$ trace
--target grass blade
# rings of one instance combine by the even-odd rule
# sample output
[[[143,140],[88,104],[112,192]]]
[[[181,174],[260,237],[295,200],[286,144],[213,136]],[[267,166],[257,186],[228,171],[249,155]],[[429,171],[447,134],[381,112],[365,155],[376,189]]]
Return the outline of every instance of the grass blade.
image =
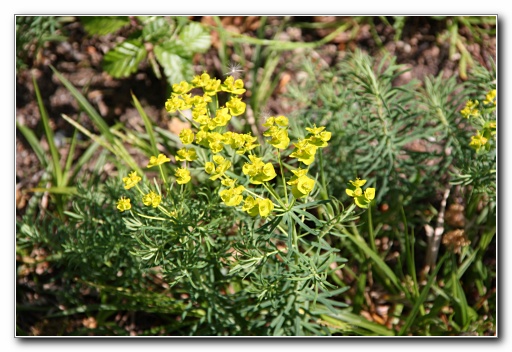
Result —
[[[60,164],[60,155],[55,144],[54,135],[52,130],[49,124],[49,119],[48,114],[44,106],[38,85],[34,75],[32,78],[33,83],[39,110],[43,124],[47,141],[50,151],[52,158],[52,165],[53,181],[57,187],[62,185],[62,170]]]
[[[146,130],[148,134],[151,145],[153,151],[153,155],[158,155],[158,150],[154,133],[152,125],[152,123],[142,107],[139,101],[136,96],[132,93],[132,97],[134,105],[138,111],[144,122]]]

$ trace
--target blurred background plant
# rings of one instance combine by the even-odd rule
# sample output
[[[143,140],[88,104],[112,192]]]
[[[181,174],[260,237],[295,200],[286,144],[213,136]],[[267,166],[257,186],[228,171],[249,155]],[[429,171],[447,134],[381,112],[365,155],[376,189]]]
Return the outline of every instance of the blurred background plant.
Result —
[[[21,69],[25,69],[34,66],[40,65],[42,58],[41,51],[45,44],[49,42],[60,42],[66,40],[66,36],[62,31],[62,25],[73,20],[73,17],[55,16],[16,16],[16,72]]]
[[[194,55],[206,52],[211,44],[210,34],[199,23],[190,21],[185,17],[141,16],[84,16],[79,18],[88,34],[102,36],[118,32],[123,28],[126,32],[127,38],[105,54],[102,68],[114,78],[124,78],[136,73],[142,60],[148,60],[156,77],[160,79],[162,75],[162,70],[169,85],[191,79],[194,73],[192,63]]]
[[[323,170],[327,193],[346,205],[351,199],[344,193],[349,179],[364,178],[377,189],[375,205],[359,220],[335,228],[322,238],[339,257],[348,259],[343,268],[333,268],[326,280],[344,290],[334,297],[340,306],[308,322],[313,329],[300,331],[306,335],[496,335],[496,173],[496,150],[477,155],[469,144],[476,128],[460,113],[468,100],[484,101],[488,92],[496,87],[495,49],[496,18],[475,16],[453,17],[314,17],[207,16],[192,18],[111,18],[102,25],[108,32],[83,37],[87,20],[52,19],[62,42],[41,41],[40,59],[26,63],[31,72],[17,71],[17,240],[17,335],[150,335],[295,334],[300,330],[282,323],[275,310],[251,310],[263,287],[273,287],[267,278],[251,283],[259,289],[252,293],[239,289],[247,283],[221,271],[209,276],[195,289],[191,283],[170,287],[170,278],[162,276],[162,265],[173,250],[177,256],[189,255],[177,247],[160,254],[142,252],[146,243],[168,241],[169,229],[139,228],[142,237],[127,235],[132,232],[121,220],[114,204],[120,195],[121,176],[134,169],[156,150],[174,155],[179,141],[177,133],[184,122],[161,113],[165,101],[164,86],[154,86],[147,73],[169,77],[154,48],[171,48],[191,70],[175,70],[197,74],[205,70],[220,77],[229,71],[239,74],[246,84],[247,112],[233,123],[237,132],[260,132],[258,125],[267,117],[279,113],[290,117],[290,138],[301,136],[300,130],[316,122],[334,133],[330,145],[316,171]],[[195,226],[194,213],[206,211],[200,236],[212,238],[212,261],[219,260],[228,243],[238,241],[255,247],[255,256],[264,243],[246,242],[257,238],[246,226],[232,227],[233,213],[207,207],[216,193],[207,188],[191,202],[187,226]],[[206,44],[206,32],[212,44],[182,55],[179,49],[189,24]],[[102,52],[112,53],[111,59],[101,61],[129,76],[120,83],[106,79],[96,64]],[[166,44],[162,32],[172,31],[174,43]],[[17,40],[22,39],[17,24],[30,20],[16,17]],[[325,221],[330,214],[319,210],[318,219]],[[62,197],[55,189],[67,190]],[[278,303],[283,310],[288,302]],[[114,48],[120,43],[120,55]]]

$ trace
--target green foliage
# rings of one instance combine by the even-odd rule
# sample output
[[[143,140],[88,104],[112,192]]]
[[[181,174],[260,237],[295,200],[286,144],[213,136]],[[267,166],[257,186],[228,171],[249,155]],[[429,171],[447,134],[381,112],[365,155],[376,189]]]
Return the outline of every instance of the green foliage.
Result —
[[[171,85],[185,79],[189,79],[193,76],[192,59],[196,53],[203,53],[207,51],[211,44],[210,34],[198,22],[189,22],[184,18],[179,18],[152,16],[141,16],[133,18],[134,24],[126,17],[86,17],[80,17],[87,32],[91,34],[104,35],[108,33],[114,33],[121,28],[131,24],[132,32],[126,40],[116,46],[105,55],[103,65],[104,70],[116,78],[125,78],[136,72],[143,61],[147,58],[157,78],[161,77],[160,68],[163,68],[167,81]]]
[[[324,171],[329,195],[342,199],[349,180],[360,176],[377,188],[376,203],[389,206],[389,210],[370,209],[366,223],[356,227],[340,229],[346,236],[340,247],[342,255],[353,257],[358,269],[353,274],[363,281],[361,288],[366,286],[367,270],[371,270],[372,278],[389,293],[403,296],[407,303],[399,309],[403,301],[393,303],[405,325],[397,326],[396,334],[435,335],[462,333],[471,327],[481,330],[485,324],[478,320],[478,315],[490,313],[489,324],[495,319],[495,306],[490,299],[484,309],[468,297],[470,291],[479,296],[492,289],[495,269],[481,264],[485,257],[493,257],[493,241],[496,231],[495,197],[496,193],[496,154],[491,136],[495,128],[488,124],[496,120],[491,107],[480,102],[489,99],[488,93],[495,88],[495,70],[476,66],[462,85],[453,78],[426,77],[422,84],[418,82],[398,83],[403,68],[387,56],[378,61],[358,52],[346,57],[339,66],[329,70],[318,71],[315,65],[306,61],[303,67],[310,78],[288,90],[290,97],[302,104],[293,121],[298,125],[294,131],[300,136],[300,126],[312,124],[323,125],[334,133],[323,159],[325,163],[316,166]],[[445,204],[440,206],[440,189],[453,204],[462,204],[462,216],[467,220],[463,229],[444,224]],[[375,245],[376,239],[393,239],[399,242],[397,263],[393,266],[384,259],[394,250],[381,251]],[[464,118],[461,112],[467,99],[477,100],[488,109],[480,111],[480,117]],[[469,145],[475,128],[490,139],[479,154]],[[435,227],[438,233],[445,233],[445,251],[440,247],[441,237],[436,241],[415,236]],[[446,306],[454,307],[447,324],[436,320]],[[365,305],[357,298],[365,292],[358,287],[353,307],[356,312]],[[445,254],[432,265],[428,260],[430,252]],[[437,286],[435,273],[449,283],[444,287]],[[426,262],[426,269],[417,262],[422,259]],[[460,271],[456,278],[451,275],[455,270]]]
[[[68,17],[48,16],[16,16],[16,71],[27,68],[27,66],[31,66],[31,61],[38,61],[42,49],[45,43],[52,41],[62,41],[66,39],[65,35],[60,34],[63,21],[64,22],[70,21]]]
[[[175,155],[184,142],[177,136],[154,125],[136,96],[131,98],[145,125],[143,134],[119,125],[109,127],[84,96],[54,69],[55,73],[90,118],[97,132],[89,131],[68,116],[63,118],[91,139],[91,149],[104,148],[97,161],[96,174],[108,162],[115,164],[117,175],[104,182],[93,173],[82,180],[74,178],[70,157],[62,169],[54,146],[46,153],[33,132],[18,126],[53,179],[77,184],[71,208],[64,201],[60,217],[38,217],[37,206],[42,193],[33,196],[24,217],[17,222],[17,333],[30,334],[31,320],[55,322],[57,335],[128,335],[120,317],[132,316],[140,335],[219,336],[428,336],[493,334],[496,328],[496,262],[492,252],[496,246],[496,148],[490,123],[496,122],[495,110],[487,102],[468,120],[461,111],[468,100],[489,101],[488,93],[496,87],[496,70],[473,66],[465,83],[441,75],[401,84],[404,68],[386,55],[377,60],[355,51],[329,70],[306,58],[303,68],[308,78],[287,90],[299,109],[290,117],[289,136],[292,140],[311,138],[303,129],[324,126],[333,135],[308,169],[315,183],[302,199],[299,191],[290,191],[284,175],[302,165],[289,153],[293,147],[276,152],[275,146],[285,140],[276,128],[263,136],[279,139],[271,146],[260,137],[261,146],[251,151],[276,167],[276,179],[254,185],[243,175],[250,159],[227,146],[220,152],[212,152],[224,140],[218,136],[190,145],[199,157],[192,163],[157,165],[164,183],[157,182],[158,169],[147,170],[137,162],[162,153]],[[149,48],[146,58],[168,62],[169,68],[184,75],[183,61],[206,46],[206,35],[183,19],[138,18],[142,25],[121,45],[134,44],[112,64],[129,57],[136,62],[139,50]],[[214,155],[223,155],[233,163],[225,173],[254,194],[277,202],[272,211],[255,215],[229,204],[219,180],[208,180],[205,164]],[[279,65],[278,52],[304,44],[257,38],[248,38],[220,31],[221,40],[250,41],[263,49],[255,51],[255,58],[265,60],[261,89],[253,103],[262,108],[267,88],[276,86],[272,74]],[[221,100],[215,97],[194,115],[181,114],[196,130],[224,132]],[[376,188],[375,200],[365,192],[367,211],[356,211],[356,178],[368,179],[365,189]],[[447,209],[450,204],[461,205],[465,224],[457,226],[448,222]],[[176,90],[198,89],[177,84],[165,108],[180,110],[187,98],[179,98]],[[174,184],[181,165],[191,171],[192,181],[182,185]],[[121,188],[132,169],[142,181],[131,190]],[[157,207],[143,205],[143,198],[150,189],[162,199]],[[98,326],[89,328],[66,325],[67,320],[93,319]],[[116,200],[130,195],[131,209],[116,210]],[[488,143],[469,145],[476,130],[488,137]],[[429,267],[422,266],[430,250],[440,254]],[[396,33],[405,27],[406,18],[394,17]],[[233,92],[233,111],[246,110]],[[47,139],[53,139],[46,115],[42,118]],[[446,234],[436,242],[429,239],[429,231]],[[169,31],[175,34],[173,43],[162,41]],[[208,86],[213,81],[202,76],[194,80]],[[134,64],[121,63],[118,72],[126,71]],[[228,130],[234,133],[241,124],[233,123]],[[182,42],[197,42],[187,50]],[[45,109],[38,97],[42,116]],[[43,273],[40,263],[48,264]]]
[[[127,16],[83,16],[78,18],[79,19],[87,33],[94,35],[105,35],[116,32],[123,27],[129,25],[130,21]]]

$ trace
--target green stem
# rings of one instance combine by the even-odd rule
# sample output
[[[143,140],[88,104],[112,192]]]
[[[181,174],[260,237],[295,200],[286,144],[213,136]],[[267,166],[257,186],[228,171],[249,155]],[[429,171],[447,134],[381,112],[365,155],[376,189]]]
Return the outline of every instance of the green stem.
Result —
[[[323,162],[323,154],[321,151],[319,154],[320,174],[320,178],[322,189],[320,193],[322,198],[325,200],[329,199],[329,196],[327,190],[325,176]]]
[[[368,224],[369,234],[370,246],[372,250],[376,253],[377,253],[376,247],[375,244],[375,237],[374,233],[372,217],[371,210],[371,204],[368,208],[368,213],[367,211],[368,217]]]
[[[163,171],[162,165],[158,165],[159,167],[160,173],[165,184],[167,184],[167,181],[165,175]]]
[[[272,188],[267,185],[267,183],[263,183],[263,185],[268,192],[274,197],[279,204],[279,205],[285,209],[287,209],[287,206],[284,204],[283,203],[279,196],[278,196]]]
[[[284,174],[284,171],[281,156],[280,150],[278,148],[278,160],[280,168],[282,179],[284,191],[286,204],[288,208],[288,201],[287,186]]]

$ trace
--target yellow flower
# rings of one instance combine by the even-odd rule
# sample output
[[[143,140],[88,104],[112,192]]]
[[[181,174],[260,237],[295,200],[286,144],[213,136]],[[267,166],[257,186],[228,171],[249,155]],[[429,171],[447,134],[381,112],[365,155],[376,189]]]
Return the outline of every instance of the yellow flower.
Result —
[[[290,154],[290,157],[295,158],[307,165],[310,165],[314,161],[316,152],[318,147],[310,143],[307,139],[302,139],[293,145],[297,148],[294,152]]]
[[[179,137],[181,141],[184,145],[187,145],[193,143],[194,138],[194,134],[191,129],[185,128],[187,129],[184,129],[180,132]]]
[[[191,82],[194,87],[203,87],[209,83],[210,81],[210,75],[205,72],[202,73],[204,74],[194,76],[194,77]]]
[[[128,190],[129,189],[133,187],[140,181],[141,181],[141,177],[139,177],[135,171],[132,171],[128,176],[123,178],[122,180],[124,184],[124,188]]]
[[[292,185],[292,193],[295,198],[300,198],[305,196],[311,192],[314,187],[315,181],[307,176],[307,169],[303,169],[299,168],[300,169],[292,170],[295,176],[290,179],[286,184]]]
[[[216,126],[214,127],[224,126],[230,121],[231,117],[228,112],[230,110],[227,108],[221,108],[217,110],[215,118],[213,118],[213,122],[214,121]]]
[[[181,168],[177,168],[175,172],[176,182],[179,184],[184,184],[188,183],[191,179],[190,172],[188,169]]]
[[[130,200],[129,198],[121,197],[118,201],[117,205],[117,209],[121,212],[131,209],[131,205]]]
[[[473,117],[477,117],[480,113],[478,109],[479,102],[477,101],[468,100],[464,108],[460,112],[462,116],[466,118]]]
[[[246,104],[242,102],[240,98],[233,96],[232,96],[229,102],[226,103],[226,107],[229,108],[230,113],[232,116],[236,116],[240,115],[244,113],[246,108]]]
[[[367,180],[361,180],[360,178],[356,178],[355,182],[350,180],[349,182],[352,186],[357,187],[361,187],[366,184]]]
[[[237,181],[228,177],[227,177],[221,181],[221,184],[224,186],[231,188],[233,188],[236,182]]]
[[[242,192],[245,190],[244,186],[237,186],[239,187],[234,187],[220,191],[219,194],[224,203],[228,206],[238,206],[243,200]]]
[[[158,207],[161,201],[161,196],[156,193],[152,191],[150,191],[150,192],[142,197],[142,201],[144,205],[148,206],[152,206],[154,208]]]
[[[279,149],[286,149],[290,143],[290,139],[289,139],[287,130],[283,128],[279,128],[278,126],[271,126],[270,129],[263,133],[265,137],[266,136],[270,136],[272,138],[267,142],[276,148]]]
[[[177,151],[176,160],[181,161],[193,161],[197,159],[197,155],[195,150],[191,148],[189,148],[191,149],[183,148]]]
[[[268,199],[256,199],[251,196],[247,196],[241,209],[246,212],[251,216],[255,216],[259,214],[259,215],[263,217],[267,217],[274,209],[274,205],[272,201]]]
[[[258,199],[258,207],[259,213],[261,217],[267,217],[273,210],[274,209],[274,205],[272,201],[268,199]]]
[[[347,195],[354,198],[356,205],[361,208],[367,208],[371,202],[375,197],[375,188],[368,188],[363,192],[361,187],[366,184],[366,180],[361,180],[358,178],[354,181],[349,181],[350,185],[346,190]]]
[[[212,180],[215,180],[223,176],[226,171],[231,167],[231,163],[229,160],[225,160],[222,156],[218,155],[214,155],[212,160],[216,163],[210,162],[206,162],[205,165],[205,172],[210,175],[213,175],[208,179]],[[214,165],[217,164],[217,166]]]
[[[259,158],[253,155],[249,155],[250,163],[245,163],[242,169],[243,173],[250,177],[250,183],[255,184],[261,184],[272,179],[276,177],[277,175],[273,166],[271,163],[264,163],[261,158]]]
[[[221,87],[221,90],[232,94],[239,95],[245,93],[244,84],[242,80],[240,79],[235,80],[233,76],[228,76],[225,80]]]
[[[185,110],[191,107],[185,103],[185,101],[178,96],[174,95],[166,101],[165,105],[165,109],[170,113],[174,112],[178,110]]]
[[[147,167],[148,168],[155,166],[162,165],[163,163],[170,162],[170,159],[168,158],[163,154],[159,154],[158,157],[152,156],[151,156],[148,164]]]
[[[484,104],[489,105],[491,104],[496,105],[496,89],[492,89],[494,90],[489,91],[489,93],[487,93],[486,98],[483,102]]]
[[[258,201],[254,198],[251,196],[247,196],[242,207],[242,210],[246,212],[251,216],[253,217],[257,215],[258,215],[259,211]]]
[[[208,95],[212,96],[216,94],[220,91],[221,81],[217,79],[213,79],[213,77],[211,80],[207,82],[205,86],[203,86],[203,89],[206,95]]]
[[[207,136],[208,146],[213,153],[215,154],[220,153],[223,149],[223,145],[224,139],[223,135],[217,132],[209,132]]]
[[[476,135],[471,137],[471,140],[469,144],[477,153],[484,149],[484,146],[487,144],[488,140],[488,139],[483,136],[480,132],[476,132],[478,133]]]
[[[314,146],[322,148],[327,146],[329,144],[327,143],[331,138],[331,132],[325,131],[324,132],[325,127],[316,127],[316,125],[315,124],[313,128],[306,128],[306,130],[310,133],[307,139],[308,140],[310,144],[314,145]]]
[[[188,82],[184,81],[179,82],[181,83],[173,84],[172,86],[172,90],[173,90],[172,94],[175,95],[181,95],[187,93],[194,88]]]

